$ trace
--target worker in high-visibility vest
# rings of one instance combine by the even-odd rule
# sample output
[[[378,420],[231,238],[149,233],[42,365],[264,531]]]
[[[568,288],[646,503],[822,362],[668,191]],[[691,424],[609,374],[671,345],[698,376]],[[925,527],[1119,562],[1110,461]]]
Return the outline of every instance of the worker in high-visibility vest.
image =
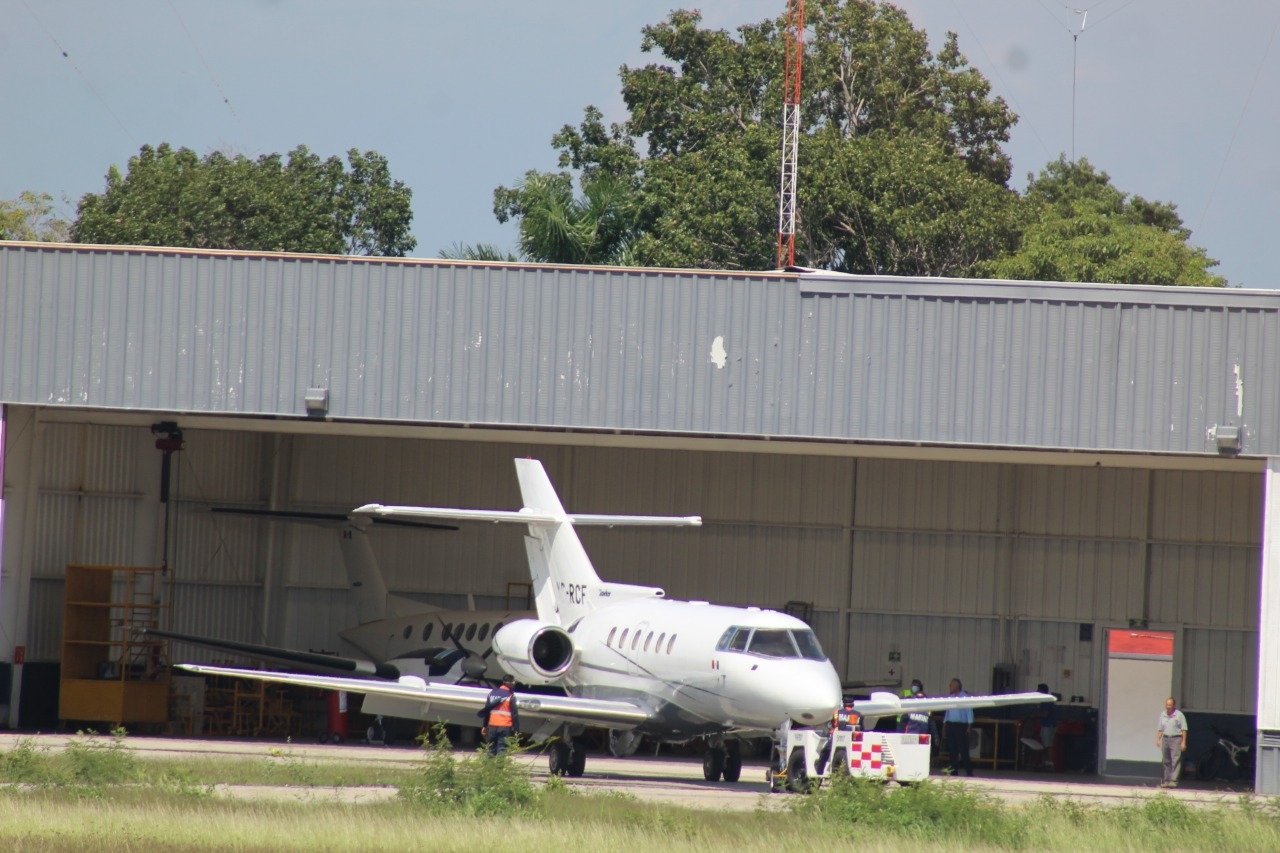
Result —
[[[508,738],[517,732],[519,728],[517,701],[513,691],[514,678],[510,675],[506,675],[501,684],[490,692],[483,707],[478,715],[485,721],[481,731],[487,742],[489,754],[495,756],[501,754],[505,751]]]
[[[861,716],[854,708],[853,699],[845,696],[842,706],[835,711],[831,722],[831,731],[855,731],[860,730]]]
[[[844,697],[841,707],[837,708],[833,714],[829,727],[831,736],[827,754],[819,759],[818,766],[819,773],[823,772],[827,764],[834,760],[836,749],[834,733],[838,731],[861,731],[861,716],[854,706],[854,700],[850,697]]]

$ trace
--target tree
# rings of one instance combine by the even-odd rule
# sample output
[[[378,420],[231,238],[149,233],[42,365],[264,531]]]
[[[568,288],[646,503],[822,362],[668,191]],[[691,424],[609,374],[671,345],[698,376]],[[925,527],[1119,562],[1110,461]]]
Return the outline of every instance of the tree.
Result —
[[[0,201],[0,239],[43,242],[67,242],[70,224],[54,215],[53,199],[49,194],[23,191],[16,200]]]
[[[112,165],[102,194],[87,193],[80,201],[70,237],[77,242],[340,254],[405,255],[417,245],[408,230],[412,219],[411,190],[391,178],[385,157],[375,152],[348,151],[349,171],[337,157],[322,159],[302,145],[290,152],[286,160],[276,153],[254,159],[214,152],[201,159],[188,148],[172,149],[166,142],[155,148],[144,146],[136,157],[131,158],[125,175]]]
[[[951,33],[937,57],[930,53],[925,33],[914,28],[904,12],[890,4],[863,0],[809,0],[803,95],[798,244],[802,263],[853,272],[956,275],[975,262],[1006,252],[1014,243],[1012,207],[1016,200],[1006,186],[1010,161],[1000,148],[1016,118],[965,59]],[[565,127],[551,141],[560,154],[560,167],[576,170],[584,198],[596,182],[608,178],[617,192],[605,196],[631,227],[626,243],[634,261],[650,265],[739,269],[771,269],[775,259],[784,34],[782,18],[741,26],[736,34],[703,28],[698,12],[676,11],[665,21],[643,29],[642,50],[660,53],[665,62],[621,70],[622,93],[630,118],[605,130],[599,112],[589,106],[579,128]],[[500,187],[499,217],[524,218],[532,206],[531,173],[515,191]],[[560,173],[561,192],[571,176]]]
[[[581,195],[575,197],[572,178],[568,173],[540,173],[532,170],[515,189],[498,188],[495,192],[494,210],[500,223],[519,218],[519,249],[525,257],[545,263],[626,265],[630,262],[630,242],[634,235],[634,215],[630,188],[624,181],[603,173],[596,173],[583,182]]]
[[[475,261],[517,262],[521,259],[514,254],[503,250],[492,244],[485,243],[471,244],[461,244],[455,242],[450,248],[438,250],[439,257],[445,259]]]
[[[1061,156],[1030,180],[1023,200],[1025,229],[1015,250],[1001,257],[975,266],[973,273],[990,277],[1038,280],[1173,285],[1226,286],[1227,280],[1208,271],[1218,263],[1189,242],[1190,234],[1171,203],[1149,201],[1139,196],[1130,196],[1113,187],[1107,174],[1097,170],[1085,159],[1070,162]]]

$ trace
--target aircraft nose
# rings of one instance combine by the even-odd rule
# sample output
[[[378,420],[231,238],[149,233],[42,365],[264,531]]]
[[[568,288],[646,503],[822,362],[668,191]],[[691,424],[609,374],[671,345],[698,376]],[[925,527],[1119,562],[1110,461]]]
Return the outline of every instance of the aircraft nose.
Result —
[[[790,685],[790,695],[785,705],[789,717],[798,724],[811,726],[828,720],[841,703],[841,687],[839,679],[833,668],[828,665],[819,669],[801,682]]]

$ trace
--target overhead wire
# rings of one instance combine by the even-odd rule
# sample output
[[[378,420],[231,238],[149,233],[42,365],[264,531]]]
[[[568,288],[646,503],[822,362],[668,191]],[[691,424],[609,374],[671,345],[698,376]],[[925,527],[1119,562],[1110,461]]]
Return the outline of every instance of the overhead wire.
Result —
[[[122,130],[137,147],[137,140],[124,123],[111,107],[106,98],[101,94],[67,51],[59,42],[52,32],[36,14],[26,0],[19,0],[31,16],[54,44],[61,55],[69,62],[76,73],[113,118]]]
[[[1028,126],[1045,153],[1046,159],[1051,159],[1052,155],[1030,119],[1021,109],[1012,93],[1012,89],[1000,74],[998,66],[986,49],[976,31],[967,19],[955,0],[951,0],[952,5],[983,54],[993,72],[1007,93],[1020,118],[1025,118]]]
[[[1280,16],[1278,16],[1258,63],[1231,136],[1211,186],[1209,195],[1199,216],[1194,230],[1198,230],[1207,216],[1221,181],[1222,176],[1241,128],[1250,103],[1262,73],[1263,68],[1280,31]]]
[[[194,49],[198,59],[204,68],[214,86],[217,90],[221,99],[237,122],[243,128],[238,116],[230,100],[215,74],[203,56],[198,43],[194,38],[177,9],[172,0],[167,1],[173,13]]]

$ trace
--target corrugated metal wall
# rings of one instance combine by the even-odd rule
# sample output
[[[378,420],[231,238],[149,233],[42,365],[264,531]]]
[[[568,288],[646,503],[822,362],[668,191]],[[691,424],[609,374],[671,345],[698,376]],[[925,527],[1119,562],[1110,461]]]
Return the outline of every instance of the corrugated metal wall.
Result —
[[[456,262],[0,244],[0,401],[41,405],[300,417],[307,387],[328,388],[330,416],[343,419],[760,437],[905,442],[1218,455],[1208,430],[1219,423],[1243,427],[1246,454],[1280,455],[1280,297],[1265,291],[697,272],[470,264]]]
[[[891,666],[940,690],[953,674],[985,690],[995,663],[1015,663],[1021,688],[1046,680],[1058,692],[1098,699],[1103,630],[1137,619],[1183,631],[1178,660],[1185,707],[1251,713],[1255,702],[1261,478],[1243,474],[902,461],[302,435],[287,437],[192,429],[176,462],[171,538],[177,588],[175,628],[185,631],[262,642],[270,619],[281,619],[286,645],[332,649],[336,632],[351,620],[336,533],[206,512],[214,504],[266,507],[275,465],[291,473],[274,498],[276,506],[344,511],[367,501],[508,509],[521,505],[511,458],[532,455],[543,459],[568,508],[586,511],[703,515],[702,529],[584,529],[581,536],[604,577],[665,587],[671,596],[783,608],[790,600],[811,604],[818,633],[848,679],[883,679]],[[144,428],[49,424],[41,462],[31,658],[58,656],[61,569],[67,561],[129,562],[138,516],[158,511],[137,479],[157,455]],[[501,601],[509,584],[528,581],[520,529],[513,526],[464,525],[456,532],[381,529],[370,538],[391,590],[417,598],[458,605],[472,592],[482,604]],[[264,613],[265,589],[272,572],[286,584],[278,613]],[[1094,625],[1093,639],[1080,639],[1080,623]]]

